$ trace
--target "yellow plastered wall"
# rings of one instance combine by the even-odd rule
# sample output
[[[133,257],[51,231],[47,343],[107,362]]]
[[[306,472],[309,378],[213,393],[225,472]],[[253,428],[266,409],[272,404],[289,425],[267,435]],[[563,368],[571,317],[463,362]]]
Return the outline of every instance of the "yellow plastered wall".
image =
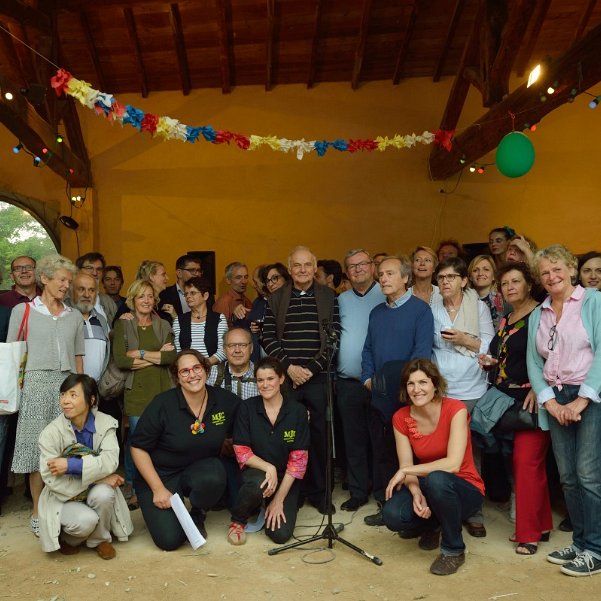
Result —
[[[446,182],[431,182],[428,172],[429,147],[351,154],[330,149],[323,159],[312,153],[299,162],[294,155],[263,149],[248,153],[230,145],[213,145],[200,140],[195,144],[154,140],[128,126],[113,125],[81,106],[79,113],[96,183],[91,201],[73,215],[80,223],[80,252],[94,248],[103,252],[109,262],[122,265],[129,281],[141,259],[152,258],[164,261],[173,279],[175,258],[189,250],[215,250],[218,275],[229,261],[244,260],[251,266],[268,261],[285,259],[290,249],[297,244],[309,245],[320,258],[342,258],[348,248],[361,246],[374,251],[406,252],[418,244],[435,245],[441,238],[454,237],[463,242],[485,241],[490,227],[507,224],[529,235],[540,245],[563,241],[576,253],[598,247],[600,171],[598,163],[598,139],[601,132],[601,109],[590,111],[583,96],[546,117],[531,137],[538,157],[530,174],[514,180],[503,177],[492,166],[481,176],[465,172],[456,188],[457,175]],[[303,86],[277,87],[269,93],[258,87],[237,88],[227,96],[216,90],[198,90],[186,97],[179,93],[153,93],[147,100],[133,95],[118,98],[147,112],[170,116],[190,125],[206,125],[251,134],[310,139],[365,138],[437,129],[452,81],[406,80],[396,87],[387,82],[370,83],[353,92],[348,84],[322,84],[309,91]],[[64,187],[60,179],[43,187],[28,180],[33,177],[29,166],[18,174],[0,164],[0,181],[18,190],[22,182],[30,194],[46,194],[48,201],[64,203]],[[471,91],[459,128],[469,124],[484,112],[478,92]],[[73,233],[63,230],[64,253],[73,254]]]

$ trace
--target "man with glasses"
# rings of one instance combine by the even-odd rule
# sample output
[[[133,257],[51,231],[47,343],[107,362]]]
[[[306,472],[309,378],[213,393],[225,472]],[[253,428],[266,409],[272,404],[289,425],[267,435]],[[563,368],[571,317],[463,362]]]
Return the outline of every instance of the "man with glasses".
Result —
[[[11,309],[15,306],[23,302],[28,302],[37,296],[41,294],[41,290],[36,286],[35,273],[36,262],[33,258],[26,256],[17,256],[11,263],[11,268],[10,275],[14,284],[11,289],[0,294],[0,305]]]
[[[392,416],[399,407],[400,374],[406,362],[418,358],[431,359],[434,333],[434,323],[432,311],[427,303],[413,295],[407,288],[411,274],[411,262],[407,256],[386,257],[379,265],[379,282],[386,301],[373,309],[370,314],[366,338],[363,346],[361,380],[366,388],[371,392],[371,408],[369,422],[373,464],[372,475],[374,496],[380,507],[377,513],[363,518],[366,524],[372,526],[383,525],[381,508],[385,501],[385,488],[398,467],[392,423]]]
[[[327,456],[326,421],[326,349],[328,336],[339,331],[338,303],[334,291],[314,281],[317,265],[316,257],[307,247],[297,246],[287,259],[292,280],[273,292],[268,299],[263,332],[263,345],[268,354],[280,360],[285,368],[292,386],[289,397],[304,404],[309,411],[311,440],[307,473],[303,481],[303,496],[324,515],[328,512],[325,497],[325,476]]]
[[[104,256],[101,253],[93,251],[85,254],[77,258],[76,262],[76,267],[81,271],[91,276],[95,279],[97,286],[97,295],[94,308],[99,313],[105,317],[108,324],[112,324],[117,312],[117,306],[114,300],[108,294],[100,293],[99,283],[102,279],[106,263]]]
[[[188,306],[184,296],[184,285],[191,277],[201,277],[203,273],[202,267],[200,261],[196,258],[187,255],[183,255],[178,258],[176,262],[176,283],[164,289],[160,294],[159,307],[164,310],[164,305],[171,305],[179,317],[184,313],[191,312]],[[209,301],[206,305],[210,306]]]
[[[243,321],[240,325],[244,325],[244,321],[252,306],[252,302],[245,295],[249,278],[247,266],[240,262],[232,262],[226,266],[225,273],[225,277],[229,287],[226,293],[219,297],[215,302],[213,307],[213,311],[224,315],[231,329],[234,325],[234,321]]]
[[[344,261],[347,276],[353,287],[338,297],[341,330],[339,351],[337,357],[337,405],[343,432],[347,465],[347,476],[350,498],[341,504],[341,510],[354,511],[368,502],[369,490],[369,436],[366,426],[369,420],[370,393],[363,385],[361,379],[361,355],[367,332],[370,313],[374,307],[385,302],[386,298],[374,278],[374,264],[368,252],[362,249],[352,249],[347,252]]]
[[[227,360],[224,362],[212,367],[207,384],[218,387],[224,388],[244,400],[259,394],[254,373],[254,365],[251,360],[253,346],[250,332],[242,328],[233,328],[224,334],[223,339],[225,352]]]

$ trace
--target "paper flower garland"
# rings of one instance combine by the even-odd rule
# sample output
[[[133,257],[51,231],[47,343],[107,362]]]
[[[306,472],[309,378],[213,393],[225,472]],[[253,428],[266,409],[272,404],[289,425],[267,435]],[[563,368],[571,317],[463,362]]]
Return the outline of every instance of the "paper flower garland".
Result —
[[[439,145],[447,151],[451,150],[454,131],[439,130],[434,133],[425,130],[422,134],[396,135],[391,138],[379,136],[374,139],[354,139],[318,140],[308,141],[304,139],[294,140],[272,136],[247,135],[225,130],[216,130],[210,126],[193,127],[183,124],[174,118],[147,113],[130,105],[122,105],[110,94],[93,89],[87,82],[75,79],[67,70],[59,69],[51,79],[51,85],[58,96],[65,94],[76,98],[80,103],[113,122],[117,122],[123,125],[129,124],[142,132],[147,132],[152,136],[172,140],[195,143],[201,135],[205,141],[215,144],[233,143],[243,150],[253,151],[265,145],[273,150],[287,153],[291,151],[296,152],[296,158],[300,160],[308,153],[315,151],[319,157],[324,156],[329,148],[342,152],[372,151],[377,150],[382,152],[390,148],[412,148],[418,144],[427,145],[434,143]]]

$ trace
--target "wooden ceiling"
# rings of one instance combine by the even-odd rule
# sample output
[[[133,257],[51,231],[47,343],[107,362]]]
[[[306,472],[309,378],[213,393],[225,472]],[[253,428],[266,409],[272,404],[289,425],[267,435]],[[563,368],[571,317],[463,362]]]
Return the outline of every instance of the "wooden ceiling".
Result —
[[[88,157],[72,99],[56,100],[53,94],[43,94],[58,65],[100,90],[111,94],[138,93],[145,97],[157,91],[180,90],[186,96],[192,89],[217,88],[228,94],[243,85],[261,85],[267,90],[286,84],[303,84],[310,88],[325,82],[347,82],[353,90],[370,81],[383,80],[394,85],[407,78],[427,77],[436,82],[443,77],[454,76],[454,83],[440,128],[454,131],[470,85],[479,88],[485,106],[511,111],[513,101],[508,89],[511,74],[524,75],[534,64],[543,61],[565,65],[564,72],[555,71],[555,77],[582,92],[601,79],[601,61],[595,58],[601,55],[601,0],[177,0],[0,0],[0,87],[7,81],[22,88],[29,105],[17,111],[0,99],[0,120],[21,139],[28,138],[20,129],[33,128],[32,146],[49,146],[48,134],[63,123],[76,164],[72,182],[90,181]],[[436,147],[430,161],[433,178],[443,178],[460,169],[456,156],[443,158]],[[485,146],[493,148],[504,132],[492,132],[486,146],[463,139],[461,150],[471,161],[481,156]],[[49,126],[42,132],[26,114],[34,109]],[[64,175],[72,160],[55,170]],[[472,136],[483,138],[479,127]],[[560,62],[565,54],[571,60]]]
[[[324,82],[347,81],[354,89],[367,81],[388,80],[393,84],[410,77],[430,77],[435,81],[456,74],[481,0],[183,0],[170,2],[163,0],[3,0],[0,4],[0,25],[97,89],[115,94],[133,92],[146,96],[152,92],[179,89],[185,94],[197,88],[221,88],[225,94],[242,85],[262,85],[268,90],[277,85],[300,83],[309,87]],[[594,0],[538,0],[527,3],[509,0],[507,6],[536,5],[524,31],[510,51],[515,72],[521,74],[546,56],[559,56],[592,27],[601,23],[601,3]],[[39,81],[39,58],[6,33],[0,31],[0,73],[25,86]],[[489,4],[504,5],[507,0],[488,0]]]

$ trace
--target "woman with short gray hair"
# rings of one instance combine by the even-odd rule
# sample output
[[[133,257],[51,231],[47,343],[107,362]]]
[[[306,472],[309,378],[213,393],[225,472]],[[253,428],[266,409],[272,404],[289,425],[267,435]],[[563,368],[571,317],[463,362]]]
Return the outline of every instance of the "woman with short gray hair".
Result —
[[[43,429],[60,414],[59,391],[61,384],[70,373],[83,373],[84,338],[83,319],[80,312],[71,310],[64,302],[76,269],[73,263],[65,257],[57,254],[43,257],[36,265],[36,279],[43,292],[28,303],[21,303],[12,310],[7,340],[11,342],[19,339],[21,325],[25,327],[28,350],[17,429],[12,472],[28,474],[33,502],[31,528],[34,535],[39,536],[38,502],[43,486],[39,470],[38,438]]]

